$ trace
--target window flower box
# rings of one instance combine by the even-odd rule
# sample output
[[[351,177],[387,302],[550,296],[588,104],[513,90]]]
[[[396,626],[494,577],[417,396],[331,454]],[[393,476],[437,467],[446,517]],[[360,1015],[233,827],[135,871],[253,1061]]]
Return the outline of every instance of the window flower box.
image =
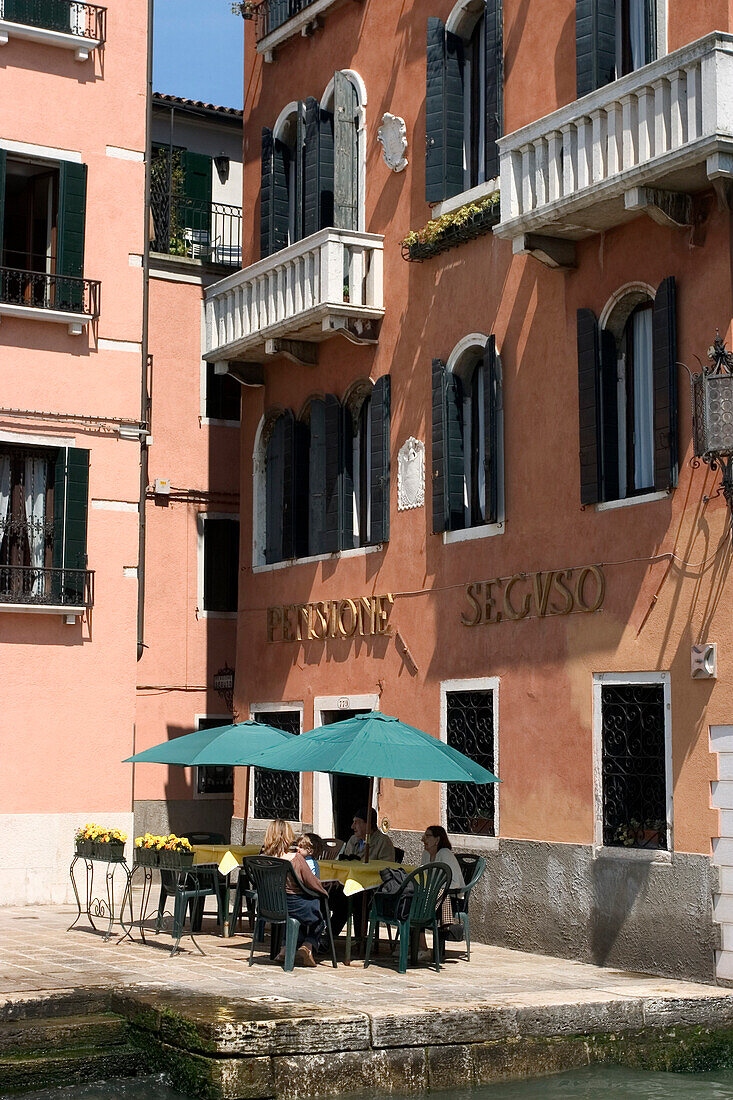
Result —
[[[407,234],[401,243],[402,255],[405,260],[412,262],[421,262],[475,238],[490,232],[499,221],[500,215],[498,192],[495,192],[480,201],[468,204],[429,222],[421,229]]]
[[[92,858],[94,846],[92,840],[76,840],[75,851],[77,856],[88,859]]]
[[[114,841],[105,842],[103,841],[97,841],[93,843],[92,859],[109,862],[121,862],[124,858],[124,842]]]
[[[160,852],[155,848],[136,846],[134,857],[134,862],[140,866],[153,867],[158,867]]]
[[[189,868],[193,865],[194,855],[193,851],[185,851],[165,850],[159,851],[159,864],[160,868],[173,869],[184,869]]]

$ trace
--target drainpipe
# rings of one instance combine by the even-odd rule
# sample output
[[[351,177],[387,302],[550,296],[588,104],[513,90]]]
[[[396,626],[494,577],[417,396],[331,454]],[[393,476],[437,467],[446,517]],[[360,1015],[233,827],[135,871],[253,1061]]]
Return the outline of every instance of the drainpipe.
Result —
[[[152,124],[153,36],[154,0],[148,0],[147,8],[148,32],[146,78],[145,173],[143,259],[143,308],[141,342],[141,402],[140,419],[150,431],[151,398],[148,381],[152,374],[148,350],[149,316],[150,216]],[[137,661],[141,659],[145,646],[144,637],[145,582],[146,510],[146,493],[148,481],[148,452],[147,435],[141,435],[140,451],[139,534],[138,567],[137,638]]]

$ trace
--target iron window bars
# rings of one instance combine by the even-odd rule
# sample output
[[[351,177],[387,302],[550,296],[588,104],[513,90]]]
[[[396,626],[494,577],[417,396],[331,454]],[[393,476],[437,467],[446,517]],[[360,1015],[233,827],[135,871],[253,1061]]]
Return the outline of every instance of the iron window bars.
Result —
[[[0,565],[0,604],[42,605],[91,608],[94,603],[94,570],[11,565]]]
[[[8,267],[0,267],[0,303],[86,315],[96,318],[99,314],[99,281],[72,276],[30,271]]]

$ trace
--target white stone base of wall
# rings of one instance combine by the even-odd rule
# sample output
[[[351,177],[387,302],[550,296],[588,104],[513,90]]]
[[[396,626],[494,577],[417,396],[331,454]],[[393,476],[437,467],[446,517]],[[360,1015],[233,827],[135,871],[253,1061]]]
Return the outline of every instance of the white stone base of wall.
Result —
[[[69,870],[74,851],[74,834],[80,826],[92,821],[105,826],[122,830],[129,837],[124,850],[130,864],[134,842],[132,813],[108,812],[98,810],[93,813],[85,812],[58,814],[0,814],[0,905],[75,903],[69,876]],[[95,876],[95,892],[105,892],[103,865],[98,864],[99,874]],[[115,890],[121,900],[125,877],[118,872],[115,876]],[[84,869],[81,863],[77,865],[79,892],[85,889]]]

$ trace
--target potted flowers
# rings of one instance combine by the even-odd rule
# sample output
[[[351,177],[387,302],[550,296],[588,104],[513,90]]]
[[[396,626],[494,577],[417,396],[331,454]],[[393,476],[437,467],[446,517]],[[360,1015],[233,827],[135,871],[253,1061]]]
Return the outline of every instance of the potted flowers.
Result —
[[[159,850],[158,841],[162,841],[162,838],[149,833],[135,839],[135,843],[134,862],[142,866],[156,867],[159,866]]]
[[[409,232],[400,243],[404,260],[411,261],[422,261],[481,235],[490,232],[499,219],[499,194],[497,190],[490,194],[431,220],[419,230]]]
[[[124,857],[124,845],[127,838],[126,834],[116,829],[111,829],[92,823],[88,823],[77,830],[75,836],[76,854],[85,858],[96,859],[106,861],[122,861]]]
[[[159,866],[166,868],[181,868],[192,867],[194,855],[192,844],[184,837],[180,837],[170,833],[168,837],[161,838],[164,842],[159,855]]]

